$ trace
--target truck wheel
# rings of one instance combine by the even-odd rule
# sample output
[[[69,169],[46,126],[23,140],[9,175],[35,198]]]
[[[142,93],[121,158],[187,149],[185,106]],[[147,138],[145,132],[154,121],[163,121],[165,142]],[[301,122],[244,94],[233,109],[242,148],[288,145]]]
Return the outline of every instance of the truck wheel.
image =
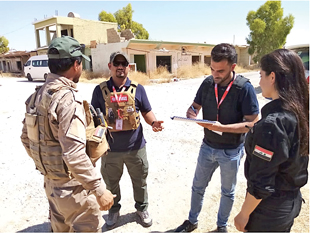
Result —
[[[47,78],[47,74],[45,72],[44,77],[45,82]]]
[[[28,81],[33,81],[33,79],[29,73],[28,72],[27,77]]]

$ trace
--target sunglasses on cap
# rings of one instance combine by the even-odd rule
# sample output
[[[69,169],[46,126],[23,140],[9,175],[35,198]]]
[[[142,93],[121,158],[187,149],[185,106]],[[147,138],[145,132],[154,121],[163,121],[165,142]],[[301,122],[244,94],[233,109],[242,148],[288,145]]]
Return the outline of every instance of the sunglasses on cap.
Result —
[[[118,67],[120,64],[122,67],[126,67],[130,64],[126,61],[113,61],[113,66]]]
[[[71,51],[70,52],[71,54],[74,53],[74,52],[79,50],[80,52],[84,47],[85,49],[85,44],[79,44],[81,45],[77,47]]]

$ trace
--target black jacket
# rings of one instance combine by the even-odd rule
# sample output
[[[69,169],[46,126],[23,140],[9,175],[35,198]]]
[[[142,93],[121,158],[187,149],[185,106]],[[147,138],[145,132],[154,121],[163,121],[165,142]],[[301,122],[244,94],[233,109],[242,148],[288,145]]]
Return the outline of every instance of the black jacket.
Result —
[[[282,108],[282,102],[279,98],[265,105],[262,109],[262,119],[256,123],[247,135],[245,143],[245,148],[247,156],[245,163],[245,175],[247,179],[248,192],[258,199],[264,199],[273,194],[283,191],[296,191],[307,183],[308,175],[307,169],[309,157],[299,155],[299,145],[298,126],[297,119],[293,113],[287,111]]]

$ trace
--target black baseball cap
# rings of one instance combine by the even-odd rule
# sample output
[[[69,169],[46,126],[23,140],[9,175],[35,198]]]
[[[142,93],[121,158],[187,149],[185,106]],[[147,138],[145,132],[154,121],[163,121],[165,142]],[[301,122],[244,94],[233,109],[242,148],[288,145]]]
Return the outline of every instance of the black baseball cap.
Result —
[[[129,60],[126,54],[122,52],[118,51],[117,52],[113,52],[110,56],[110,63],[112,63],[114,61],[115,57],[119,55],[123,56],[128,63],[129,63]]]

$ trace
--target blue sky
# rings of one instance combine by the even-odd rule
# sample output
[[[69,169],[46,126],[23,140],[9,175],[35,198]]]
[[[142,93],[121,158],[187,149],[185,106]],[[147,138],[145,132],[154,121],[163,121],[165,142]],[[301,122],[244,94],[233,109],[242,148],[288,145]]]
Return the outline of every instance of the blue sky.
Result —
[[[59,16],[66,16],[70,12],[74,12],[80,15],[81,19],[98,20],[99,13],[103,10],[113,13],[124,7],[130,2],[134,11],[133,16],[133,20],[142,24],[149,33],[151,40],[155,40],[187,42],[215,44],[223,42],[234,43],[240,45],[246,44],[245,38],[247,37],[250,31],[246,23],[246,16],[250,10],[257,10],[266,1],[52,1],[0,1],[0,36],[5,36],[9,41],[9,48],[19,50],[32,50],[36,48],[33,22],[35,19],[40,20],[55,15],[56,9]],[[308,43],[310,39],[309,18],[309,1],[282,1],[282,6],[284,10],[284,17],[291,13],[295,18],[295,23],[293,28],[287,38],[287,45],[301,44]]]

